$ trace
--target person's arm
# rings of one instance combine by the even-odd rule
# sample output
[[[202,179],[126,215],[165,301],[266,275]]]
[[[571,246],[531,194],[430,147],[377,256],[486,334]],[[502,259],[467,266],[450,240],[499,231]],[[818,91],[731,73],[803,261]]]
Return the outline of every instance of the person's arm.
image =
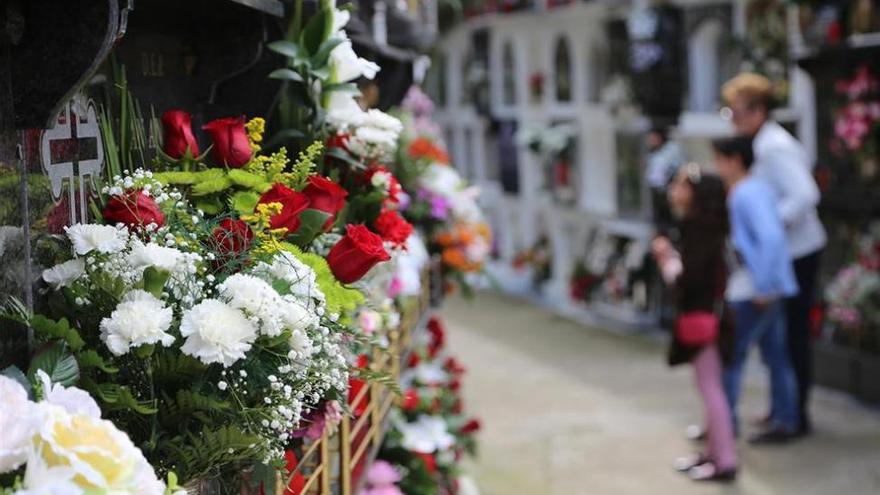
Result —
[[[735,211],[734,217],[736,224],[735,243],[753,280],[757,299],[769,299],[777,297],[779,289],[775,282],[780,260],[785,258],[787,247],[784,229],[776,211],[774,211],[775,203],[769,189],[751,189],[750,194],[739,196],[732,206]]]
[[[795,147],[779,144],[770,146],[763,151],[759,166],[773,186],[779,196],[777,206],[780,217],[785,225],[791,225],[795,224],[812,212],[818,204],[820,199],[820,192],[808,166],[806,153]]]

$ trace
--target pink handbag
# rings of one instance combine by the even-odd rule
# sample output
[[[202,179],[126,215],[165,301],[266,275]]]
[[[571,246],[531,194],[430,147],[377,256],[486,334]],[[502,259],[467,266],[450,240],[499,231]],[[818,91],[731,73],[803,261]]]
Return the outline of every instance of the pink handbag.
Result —
[[[682,344],[690,346],[699,346],[708,344],[714,342],[718,338],[720,327],[720,322],[715,313],[707,311],[692,311],[681,314],[677,319],[675,328],[676,336]]]

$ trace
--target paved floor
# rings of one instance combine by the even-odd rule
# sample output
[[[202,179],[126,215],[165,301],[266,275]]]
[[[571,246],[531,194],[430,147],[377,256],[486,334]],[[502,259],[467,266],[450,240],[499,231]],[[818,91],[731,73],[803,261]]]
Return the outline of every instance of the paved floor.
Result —
[[[485,495],[770,494],[864,495],[880,493],[880,411],[866,409],[844,397],[827,391],[819,393],[815,403],[816,435],[786,447],[740,447],[743,467],[738,483],[727,486],[694,484],[671,470],[670,461],[693,448],[682,437],[683,426],[700,420],[699,405],[688,368],[667,369],[663,360],[663,345],[650,338],[618,335],[573,324],[522,302],[493,294],[481,294],[475,302],[450,299],[444,307],[452,348],[471,369],[464,386],[469,409],[484,419],[480,456],[473,470]],[[763,377],[754,372],[746,391],[743,418],[755,417],[764,410]]]

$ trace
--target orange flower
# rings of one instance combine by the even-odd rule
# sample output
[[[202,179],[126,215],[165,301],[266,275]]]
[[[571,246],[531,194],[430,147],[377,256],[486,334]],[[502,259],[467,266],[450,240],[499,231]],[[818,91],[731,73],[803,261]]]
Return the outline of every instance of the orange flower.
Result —
[[[447,152],[429,139],[424,137],[418,137],[410,144],[409,151],[409,155],[414,159],[424,159],[443,164],[449,164],[449,157]]]

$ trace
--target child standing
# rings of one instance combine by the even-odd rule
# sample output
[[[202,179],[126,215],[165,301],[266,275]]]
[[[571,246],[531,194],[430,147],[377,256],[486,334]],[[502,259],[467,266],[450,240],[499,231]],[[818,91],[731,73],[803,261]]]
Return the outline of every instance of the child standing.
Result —
[[[732,247],[735,253],[731,262],[733,266],[728,284],[726,298],[731,304],[735,320],[735,334],[733,354],[730,365],[724,371],[724,384],[733,419],[736,425],[736,409],[741,386],[743,369],[751,346],[758,343],[765,364],[770,371],[772,414],[765,430],[749,440],[753,443],[779,443],[792,439],[800,425],[796,382],[789,358],[786,337],[786,318],[784,299],[797,294],[798,289],[786,240],[783,223],[779,215],[773,190],[763,179],[749,173],[753,160],[752,139],[748,137],[732,137],[713,142],[719,172],[728,189],[728,206],[730,217]]]

